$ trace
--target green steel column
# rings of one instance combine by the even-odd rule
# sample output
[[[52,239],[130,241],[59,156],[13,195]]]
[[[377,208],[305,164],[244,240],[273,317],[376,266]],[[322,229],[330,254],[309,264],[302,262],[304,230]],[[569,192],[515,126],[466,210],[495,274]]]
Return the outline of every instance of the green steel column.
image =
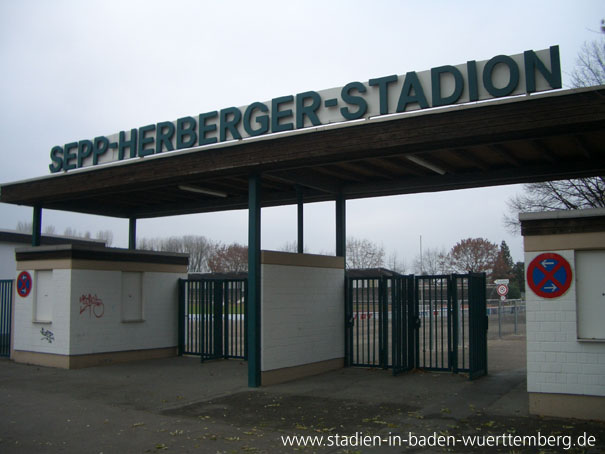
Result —
[[[249,230],[248,253],[248,311],[247,316],[248,338],[248,387],[257,387],[261,385],[261,378],[260,363],[261,359],[260,340],[261,303],[260,286],[260,253],[261,232],[260,175],[250,175],[249,180]]]
[[[302,187],[297,185],[296,189],[297,195],[297,243],[298,253],[302,254],[304,250],[303,222],[304,216],[304,205],[303,192]]]
[[[128,247],[131,251],[136,249],[136,227],[137,219],[135,218],[130,218],[129,221],[129,238]]]
[[[33,209],[32,233],[32,246],[40,246],[41,242],[42,218],[42,208],[39,206],[35,206]]]
[[[341,192],[336,199],[336,256],[344,257],[346,263],[346,200],[343,194]]]

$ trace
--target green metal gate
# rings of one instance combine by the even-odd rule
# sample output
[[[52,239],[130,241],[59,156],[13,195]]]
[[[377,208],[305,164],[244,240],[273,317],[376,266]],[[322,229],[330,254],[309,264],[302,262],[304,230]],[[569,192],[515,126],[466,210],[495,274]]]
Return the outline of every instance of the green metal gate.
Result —
[[[13,292],[13,280],[0,280],[0,357],[10,357],[11,343],[12,308]]]
[[[412,276],[397,276],[347,277],[346,332],[346,364],[352,366],[392,368],[394,374],[415,368],[427,370],[461,372],[469,373],[471,379],[487,373],[487,334],[484,274]]]
[[[210,359],[227,358],[238,358],[247,359],[246,315],[247,311],[247,279],[180,279],[179,287],[179,355],[199,355],[202,361]]]

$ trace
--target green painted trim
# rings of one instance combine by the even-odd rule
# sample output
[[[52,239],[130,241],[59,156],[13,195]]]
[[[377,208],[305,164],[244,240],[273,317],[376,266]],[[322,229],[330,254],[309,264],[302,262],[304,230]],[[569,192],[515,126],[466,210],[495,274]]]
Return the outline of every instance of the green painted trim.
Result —
[[[269,111],[268,107],[264,104],[259,102],[254,102],[247,107],[244,113],[244,118],[243,123],[244,129],[246,133],[253,137],[265,134],[269,131],[269,118],[267,114]],[[259,127],[254,129],[252,126],[252,118],[255,110],[257,110],[265,114],[265,115],[259,115],[255,118],[255,122],[258,123]]]
[[[137,219],[135,218],[129,218],[129,236],[128,249],[133,250],[137,249],[136,248],[136,227]]]
[[[241,120],[242,116],[241,112],[238,108],[234,107],[230,107],[220,110],[220,122],[219,141],[223,142],[227,140],[230,140],[227,135],[227,130],[230,134],[232,139],[238,140],[243,139],[237,128],[237,126]]]
[[[304,197],[303,188],[297,184],[296,188],[297,196],[297,251],[300,255],[304,253]]]
[[[63,167],[63,156],[64,152],[62,147],[58,146],[54,146],[51,150],[50,154],[51,160],[51,164],[49,165],[49,169],[51,173],[55,173],[60,171]]]
[[[89,140],[82,140],[78,143],[77,162],[77,168],[81,168],[85,159],[91,155],[93,151],[93,143]]]
[[[127,141],[125,131],[120,131],[119,135],[118,152],[118,159],[123,161],[126,148],[129,148],[129,157],[132,158],[136,157],[137,149],[137,129],[131,129],[129,138]]]
[[[64,145],[64,150],[63,170],[68,171],[76,168],[76,163],[69,163],[77,158],[77,154],[69,150],[76,150],[78,146],[78,142],[72,142]]]
[[[399,98],[397,109],[397,113],[405,112],[406,108],[409,103],[418,103],[421,109],[424,109],[429,107],[424,91],[424,90],[416,72],[412,71],[406,73],[406,74]]]
[[[449,65],[431,68],[432,101],[432,106],[435,107],[447,105],[456,103],[462,94],[464,86],[464,79],[462,74],[456,67]],[[453,93],[443,98],[441,90],[441,74],[448,73],[454,77],[455,85]]]
[[[352,120],[361,118],[366,114],[368,107],[367,101],[361,96],[355,96],[350,94],[350,91],[355,90],[361,94],[366,92],[366,86],[360,82],[351,82],[344,86],[341,91],[341,97],[344,102],[350,105],[358,106],[358,109],[355,113],[350,111],[349,107],[344,107],[340,109],[341,116],[347,120]]]
[[[42,224],[42,207],[38,206],[33,207],[32,232],[32,246],[36,247],[40,245],[41,240]]]
[[[257,174],[249,175],[249,222],[248,229],[249,233],[248,250],[248,310],[247,314],[248,342],[248,387],[257,387],[261,385],[261,312],[261,283],[260,262],[261,254],[260,250],[261,236],[261,177]]]
[[[140,157],[144,157],[155,153],[155,146],[147,147],[147,145],[153,145],[155,141],[155,137],[147,137],[148,133],[155,132],[156,130],[156,124],[151,124],[146,126],[140,127],[138,131],[139,141],[138,139],[137,155]]]
[[[335,209],[336,217],[336,256],[343,257],[345,260],[345,267],[346,265],[346,200],[344,195],[341,192],[336,199],[336,211]]]
[[[511,57],[503,55],[499,55],[489,60],[486,64],[483,71],[483,84],[486,90],[494,97],[502,97],[507,96],[513,92],[517,88],[519,81],[519,69],[515,61]],[[509,82],[505,87],[499,88],[494,86],[492,79],[492,73],[494,69],[499,64],[503,64],[509,67],[510,75]]]
[[[196,145],[197,141],[197,135],[196,131],[197,127],[197,122],[192,116],[188,116],[177,119],[176,128],[176,149],[190,148]]]
[[[307,92],[296,94],[296,129],[305,128],[305,117],[308,118],[313,126],[317,126],[321,124],[316,111],[321,107],[321,97],[316,91],[309,91]],[[312,103],[309,105],[305,105],[305,101],[309,99]]]
[[[398,81],[398,75],[391,75],[383,77],[371,79],[367,82],[371,86],[377,86],[379,89],[379,95],[380,115],[389,114],[388,105],[388,85]]]
[[[549,71],[533,50],[525,51],[524,54],[524,60],[526,83],[526,93],[532,93],[536,91],[536,70],[540,72],[545,79],[553,89],[560,89],[562,86],[559,50],[559,45],[550,47],[551,70]]]
[[[281,105],[292,103],[295,98],[291,95],[271,99],[271,133],[293,130],[295,125],[291,122],[281,123],[279,120],[293,117],[293,110],[289,109],[279,110]]]
[[[99,136],[94,139],[93,144],[93,165],[97,165],[99,161],[99,157],[105,153],[106,153],[109,148],[109,140],[104,136]]]
[[[472,60],[467,62],[467,70],[469,93],[469,101],[473,102],[479,100],[478,83],[476,61]]]
[[[175,125],[171,122],[165,121],[157,124],[156,135],[155,153],[157,154],[162,152],[165,145],[167,151],[173,151],[174,147],[172,141],[174,137],[175,131]]]
[[[199,135],[199,145],[206,145],[215,143],[219,142],[217,137],[206,137],[207,133],[213,132],[217,130],[217,125],[213,123],[207,125],[207,120],[218,117],[218,111],[213,111],[202,114],[200,114],[198,119]]]

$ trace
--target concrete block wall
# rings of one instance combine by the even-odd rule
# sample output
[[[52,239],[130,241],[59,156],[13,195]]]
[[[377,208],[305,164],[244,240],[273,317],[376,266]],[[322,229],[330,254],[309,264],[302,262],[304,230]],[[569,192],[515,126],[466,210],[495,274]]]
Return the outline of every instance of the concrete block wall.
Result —
[[[70,354],[74,355],[118,351],[160,348],[176,346],[178,342],[177,334],[178,294],[177,278],[172,273],[142,272],[143,302],[143,317],[136,321],[124,321],[122,313],[122,271],[109,271],[73,270],[71,297],[71,337]],[[102,305],[102,310],[97,308],[96,313],[94,303]],[[89,305],[87,299],[92,296],[93,305]]]
[[[28,271],[34,280],[30,294],[25,299],[17,294],[15,303],[14,348],[13,357],[15,361],[59,367],[84,367],[121,361],[175,355],[178,342],[178,279],[187,277],[187,257],[181,254],[172,254],[72,246],[68,245],[17,250],[17,272]],[[45,310],[37,310],[37,305]]]
[[[601,342],[579,341],[577,334],[576,303],[575,254],[573,250],[551,251],[562,256],[571,264],[574,279],[568,291],[559,298],[549,299],[538,297],[528,287],[526,308],[527,328],[527,375],[529,392],[579,394],[605,396],[605,343]],[[529,263],[541,252],[527,252],[525,256],[525,264]]]
[[[270,252],[275,257],[286,259],[281,263],[262,263],[261,271],[261,371],[268,371],[344,358],[344,264],[339,268],[323,265],[321,256],[313,256],[311,261],[306,260],[310,255],[304,255]],[[335,257],[325,257],[326,262],[333,264]]]
[[[14,350],[31,351],[62,355],[68,355],[70,351],[70,342],[69,338],[70,326],[70,316],[69,296],[71,285],[71,270],[61,269],[52,270],[53,285],[49,296],[52,302],[51,309],[51,319],[41,322],[36,320],[35,311],[36,298],[38,293],[38,270],[31,269],[27,270],[32,278],[32,289],[27,297],[21,297],[16,291],[14,298]]]

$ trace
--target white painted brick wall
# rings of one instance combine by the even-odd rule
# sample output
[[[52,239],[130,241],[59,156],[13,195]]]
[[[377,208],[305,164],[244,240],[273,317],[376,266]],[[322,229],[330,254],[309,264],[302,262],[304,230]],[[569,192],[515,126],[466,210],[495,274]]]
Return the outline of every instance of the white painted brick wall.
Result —
[[[14,349],[18,350],[67,355],[173,347],[178,343],[177,319],[178,315],[178,297],[177,278],[187,276],[182,274],[146,272],[143,278],[144,322],[124,323],[121,316],[121,271],[53,270],[53,282],[54,286],[52,319],[50,323],[38,323],[34,322],[35,271],[29,271],[34,279],[34,288],[27,298],[15,297],[15,320]],[[103,316],[98,318],[87,309],[80,314],[80,296],[89,294],[95,295],[102,300],[104,307]],[[53,332],[54,340],[51,344],[39,333],[42,328]]]
[[[28,296],[24,298],[15,293],[14,316],[15,323],[14,338],[14,349],[19,350],[68,355],[69,351],[70,316],[69,309],[69,293],[71,278],[69,270],[53,270],[54,291],[52,309],[52,320],[48,323],[39,323],[34,321],[34,303],[37,287],[35,270],[27,270],[32,277],[33,283],[32,290]],[[41,334],[42,329],[52,332],[54,339],[52,343],[48,342]]]
[[[172,347],[178,344],[177,318],[178,314],[178,296],[177,279],[184,276],[172,273],[143,272],[143,322],[122,322],[121,291],[122,280],[120,271],[102,271],[74,270],[72,284],[71,316],[72,320],[71,326],[72,334],[71,354],[81,354]],[[104,311],[102,318],[87,310],[80,314],[80,296],[90,294],[95,295],[103,301]]]
[[[261,272],[261,370],[266,371],[344,357],[344,269],[262,264]]]
[[[605,342],[583,342],[577,340],[575,268],[575,255],[573,249],[563,251],[552,251],[564,257],[570,263],[574,278],[571,286],[567,292],[559,298],[547,299],[539,297],[526,285],[527,311],[526,315],[527,327],[527,380],[528,392],[559,393],[605,396]],[[525,252],[525,263],[529,264],[540,252]]]

